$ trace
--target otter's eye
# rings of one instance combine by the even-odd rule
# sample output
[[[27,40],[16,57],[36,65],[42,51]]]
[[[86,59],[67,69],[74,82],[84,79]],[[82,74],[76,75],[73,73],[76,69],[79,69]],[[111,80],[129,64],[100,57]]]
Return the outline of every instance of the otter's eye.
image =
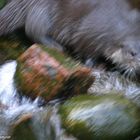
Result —
[[[125,42],[122,46],[121,44],[122,50],[122,51],[124,54],[125,55],[126,54],[127,56],[127,54],[131,57],[135,57],[138,53],[138,49],[135,44],[136,43],[134,43],[130,41],[129,42]]]
[[[135,55],[136,57],[137,53],[133,51],[130,51],[130,55],[134,57]]]

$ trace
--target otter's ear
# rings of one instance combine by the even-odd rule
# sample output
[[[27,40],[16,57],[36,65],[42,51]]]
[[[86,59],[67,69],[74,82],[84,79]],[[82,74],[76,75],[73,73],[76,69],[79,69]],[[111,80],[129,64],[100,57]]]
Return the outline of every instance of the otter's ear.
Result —
[[[132,8],[135,8],[140,10],[140,0],[127,0],[130,4]]]

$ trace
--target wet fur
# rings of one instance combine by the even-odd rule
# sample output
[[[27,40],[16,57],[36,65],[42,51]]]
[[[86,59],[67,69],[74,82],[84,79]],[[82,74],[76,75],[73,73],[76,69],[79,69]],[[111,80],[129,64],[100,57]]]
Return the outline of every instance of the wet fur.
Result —
[[[75,54],[80,58],[88,59],[92,58],[96,59],[100,57],[105,57],[106,60],[110,60],[118,66],[121,70],[126,72],[125,75],[135,77],[139,76],[140,64],[139,53],[140,55],[140,31],[139,33],[140,25],[140,19],[139,6],[137,6],[140,2],[137,0],[131,1],[133,0],[11,0],[0,12],[0,35],[5,35],[21,27],[25,27],[25,31],[28,36],[34,41],[39,43],[46,44],[54,40],[56,41],[56,46],[60,47],[59,43],[60,44]],[[136,52],[138,54],[136,57]]]

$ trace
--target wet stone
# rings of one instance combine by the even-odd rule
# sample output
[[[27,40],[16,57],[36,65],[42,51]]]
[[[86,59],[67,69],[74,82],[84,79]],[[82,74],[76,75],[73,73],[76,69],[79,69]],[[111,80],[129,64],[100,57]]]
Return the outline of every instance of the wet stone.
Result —
[[[17,119],[15,121],[11,127],[10,131],[9,132],[11,133],[4,135],[10,140],[78,140],[73,137],[69,135],[66,135],[61,126],[59,118],[56,111],[58,110],[53,107],[51,107],[47,106],[49,107],[44,107],[44,108],[37,111],[32,114],[28,113],[21,116]]]
[[[10,138],[10,140],[37,140],[36,136],[34,132],[31,124],[32,116],[31,114],[25,114],[19,118],[11,127]]]
[[[18,58],[18,63],[16,75],[16,82],[19,90],[23,92],[25,96],[29,96],[34,99],[35,98],[39,96],[43,98],[47,101],[51,100],[57,96],[64,96],[62,95],[69,96],[85,93],[94,81],[94,77],[92,76],[91,75],[91,69],[87,68],[83,66],[78,62],[73,61],[73,60],[57,50],[35,44],[35,45],[32,46],[26,51]]]
[[[104,96],[94,96],[82,95],[84,96],[74,97],[67,101],[60,107],[59,112],[62,122],[64,128],[66,129],[67,133],[69,133],[76,137],[80,140],[127,140],[132,140],[136,138],[140,135],[140,109],[134,104],[130,101],[121,96],[108,95]]]
[[[18,58],[25,50],[25,48],[21,41],[17,38],[13,36],[9,37],[11,36],[7,37],[0,37],[0,64],[2,64],[6,61],[9,60],[14,60]]]
[[[4,7],[8,0],[0,0],[0,9],[2,9]]]

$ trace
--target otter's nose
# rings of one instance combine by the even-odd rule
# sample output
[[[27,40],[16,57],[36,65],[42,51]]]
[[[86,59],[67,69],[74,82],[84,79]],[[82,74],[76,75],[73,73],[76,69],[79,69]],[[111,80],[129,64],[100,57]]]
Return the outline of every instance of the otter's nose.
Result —
[[[137,50],[131,49],[129,50],[128,51],[129,55],[133,57],[137,56],[138,52],[135,51]]]
[[[128,42],[124,44],[123,43],[123,48],[124,54],[125,56],[125,54],[130,56],[131,57],[135,57],[139,55],[140,53],[139,54],[140,50],[140,44],[138,44],[134,42]]]

